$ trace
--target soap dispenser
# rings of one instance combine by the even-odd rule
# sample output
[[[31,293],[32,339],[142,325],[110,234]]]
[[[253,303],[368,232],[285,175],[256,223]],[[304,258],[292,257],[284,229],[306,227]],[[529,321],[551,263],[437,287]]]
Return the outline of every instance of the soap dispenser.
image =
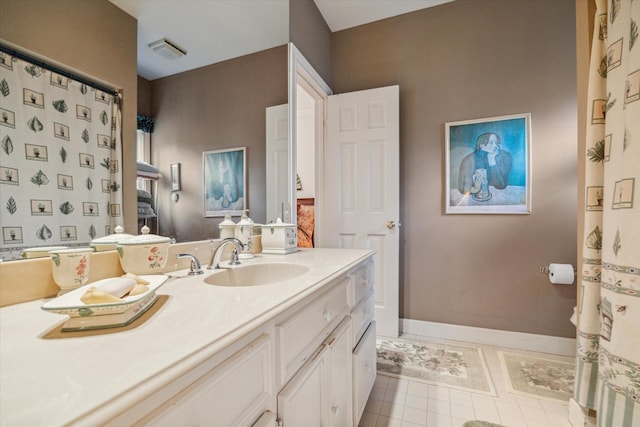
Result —
[[[224,220],[219,224],[220,234],[220,239],[231,238],[235,237],[235,233],[236,225],[232,220],[230,215],[225,215]]]
[[[254,223],[248,216],[248,210],[245,210],[241,217],[240,221],[236,224],[235,233],[235,237],[243,243],[244,247],[240,254],[240,259],[247,259],[255,257],[252,252],[252,239]]]

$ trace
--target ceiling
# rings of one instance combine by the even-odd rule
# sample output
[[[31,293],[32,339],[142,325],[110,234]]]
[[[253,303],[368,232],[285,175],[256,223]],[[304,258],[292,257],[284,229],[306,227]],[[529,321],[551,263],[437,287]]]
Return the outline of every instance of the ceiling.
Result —
[[[109,0],[114,4],[138,20],[138,74],[149,80],[160,78],[289,43],[289,0]],[[449,2],[454,0],[314,0],[332,32],[354,27],[382,19]],[[163,38],[167,39],[187,52],[185,56],[170,61],[149,49],[148,44]]]

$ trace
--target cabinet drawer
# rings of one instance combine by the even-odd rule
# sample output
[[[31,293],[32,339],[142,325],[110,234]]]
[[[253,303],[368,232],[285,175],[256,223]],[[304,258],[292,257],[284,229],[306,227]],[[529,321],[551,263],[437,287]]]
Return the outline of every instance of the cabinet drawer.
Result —
[[[374,293],[372,289],[367,296],[356,306],[352,312],[352,346],[354,349],[372,321],[374,317]]]
[[[353,353],[353,387],[354,391],[353,395],[354,421],[354,425],[358,425],[376,377],[376,333],[375,322],[372,322],[367,330],[365,334]]]
[[[357,305],[373,288],[373,271],[372,269],[373,265],[372,261],[368,261],[348,275],[352,278],[352,291],[350,297],[350,302],[352,306]]]
[[[232,356],[220,365],[210,371],[164,404],[136,425],[170,426],[193,425],[248,426],[253,424],[270,406],[275,398],[275,391],[273,387],[273,371],[272,342],[268,336],[264,335]]]
[[[349,310],[348,299],[348,278],[342,278],[328,292],[322,295],[315,301],[298,311],[286,320],[276,326],[276,335],[279,354],[279,379],[281,384],[287,381],[308,358],[322,340],[328,335],[332,328],[327,328],[331,325],[336,325]]]

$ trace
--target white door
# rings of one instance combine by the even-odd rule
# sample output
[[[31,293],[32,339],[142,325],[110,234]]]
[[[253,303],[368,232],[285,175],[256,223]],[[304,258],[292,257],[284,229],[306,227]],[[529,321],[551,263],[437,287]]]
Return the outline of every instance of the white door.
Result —
[[[375,300],[375,316],[379,336],[397,337],[399,333],[399,103],[399,86],[381,88],[329,96],[327,124],[328,130],[323,162],[323,222],[322,245],[328,247],[375,249],[375,271],[374,278]]]
[[[288,165],[289,159],[288,144],[288,103],[283,105],[275,106],[266,108],[266,199],[267,203],[266,210],[266,220],[275,222],[278,217],[282,217],[283,213],[283,204],[289,205],[289,194],[290,182],[288,174],[289,169]]]

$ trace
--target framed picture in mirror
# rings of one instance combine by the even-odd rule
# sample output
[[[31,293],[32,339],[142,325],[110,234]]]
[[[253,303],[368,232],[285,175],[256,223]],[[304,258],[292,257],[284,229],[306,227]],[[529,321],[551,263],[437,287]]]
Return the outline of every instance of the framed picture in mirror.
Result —
[[[203,168],[204,186],[203,191],[204,217],[219,217],[227,215],[240,216],[246,208],[246,147],[207,151],[203,153]]]

